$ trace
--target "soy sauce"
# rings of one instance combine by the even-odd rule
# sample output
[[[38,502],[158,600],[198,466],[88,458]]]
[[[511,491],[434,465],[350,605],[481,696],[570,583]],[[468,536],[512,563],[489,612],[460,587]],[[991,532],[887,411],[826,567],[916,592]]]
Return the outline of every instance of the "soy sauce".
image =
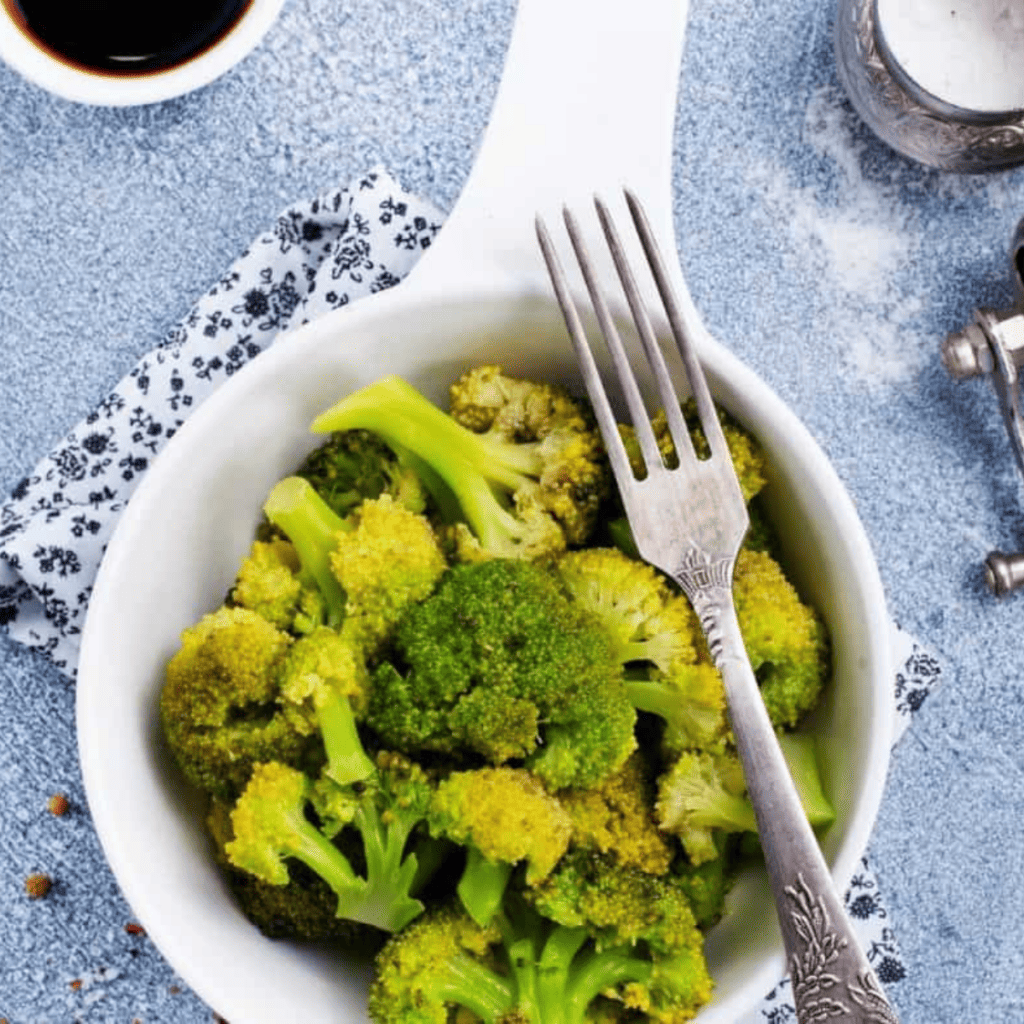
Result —
[[[185,62],[210,48],[231,29],[252,0],[151,0],[147,4],[136,0],[2,0],[25,31],[62,61],[91,70],[124,75],[140,75],[169,69]]]

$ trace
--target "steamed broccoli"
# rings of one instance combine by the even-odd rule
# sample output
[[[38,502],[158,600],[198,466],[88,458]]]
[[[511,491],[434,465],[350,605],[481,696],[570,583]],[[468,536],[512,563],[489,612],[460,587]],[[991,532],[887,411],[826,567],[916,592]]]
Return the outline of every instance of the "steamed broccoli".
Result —
[[[656,809],[660,827],[679,836],[692,864],[697,865],[716,858],[719,853],[714,833],[756,832],[757,827],[738,756],[729,752],[715,754],[702,752],[686,752],[660,777]],[[834,820],[835,812],[824,793],[818,768],[813,737],[799,734],[780,734],[779,741],[809,821],[815,827],[825,827]]]
[[[300,730],[307,720],[318,729],[327,761],[324,771],[327,776],[340,785],[364,779],[374,772],[374,766],[366,754],[357,730],[356,717],[366,706],[369,676],[360,651],[336,632],[326,627],[319,627],[308,636],[298,639],[287,652],[281,670],[281,702],[295,711],[296,728]]]
[[[340,518],[305,480],[292,476],[277,483],[263,507],[269,520],[286,535],[297,551],[303,570],[315,580],[328,606],[328,624],[340,627],[344,636],[370,655],[387,638],[407,605],[425,599],[447,566],[429,521],[398,504],[388,495],[363,501],[347,519]]]
[[[719,747],[726,733],[725,696],[720,677],[709,660],[700,637],[698,622],[686,597],[672,587],[655,568],[616,549],[592,548],[565,553],[557,562],[558,571],[575,601],[597,617],[611,636],[617,659],[626,669],[626,692],[637,709],[658,715],[665,723],[664,742],[672,749]]]
[[[431,790],[422,772],[412,763],[393,755],[379,755],[380,769],[358,790],[341,791],[341,801],[350,805],[344,815],[361,837],[366,868],[365,878],[354,871],[350,861],[333,841],[309,819],[309,808],[321,808],[331,799],[315,792],[309,777],[299,771],[274,762],[256,765],[247,786],[231,811],[232,840],[224,846],[230,864],[274,885],[288,885],[290,877],[287,861],[294,857],[322,877],[337,897],[336,916],[394,932],[404,927],[423,910],[423,904],[410,894],[417,877],[417,853],[404,853],[411,834],[426,816]],[[337,834],[342,823],[335,819],[331,831]]]
[[[540,564],[516,559],[499,559],[452,567],[431,598],[410,606],[395,632],[393,662],[384,662],[375,669],[367,720],[386,746],[409,751],[436,750],[458,755],[476,754],[494,765],[522,759],[551,788],[593,784],[618,769],[635,746],[635,711],[626,696],[618,664],[611,653],[607,636],[599,624],[572,602],[551,570]]]
[[[549,873],[568,847],[571,831],[570,818],[556,798],[548,794],[538,779],[525,769],[498,767],[453,773],[438,786],[431,805],[430,821],[432,833],[445,836],[466,848],[466,865],[456,888],[464,907],[479,924],[487,924],[500,905],[515,865],[521,861],[526,863],[525,882],[530,886]]]
[[[427,507],[427,496],[419,476],[407,460],[398,455],[376,435],[362,429],[333,433],[327,441],[310,453],[296,471],[295,475],[307,480],[335,513],[344,520],[366,499],[375,499],[386,493],[398,504],[416,513],[424,513]]]
[[[293,639],[249,609],[222,607],[182,633],[180,648],[170,660],[160,698],[160,711],[163,733],[175,759],[188,781],[206,792],[227,798],[232,797],[244,786],[254,763],[274,759],[301,767],[315,750],[316,736],[307,729],[298,729],[286,706],[279,702],[282,668]]]
[[[733,593],[740,630],[770,718],[777,728],[793,728],[818,701],[829,673],[829,646],[824,624],[813,608],[803,602],[777,562],[766,552],[741,550],[735,569]]]
[[[370,989],[369,1012],[374,1024],[446,1024],[461,1007],[487,1024],[578,1024],[615,1019],[613,998],[623,1006],[642,1008],[666,1024],[689,1019],[709,996],[711,988],[697,943],[695,956],[688,945],[673,956],[654,958],[642,944],[609,946],[595,944],[586,928],[553,924],[525,906],[511,904],[487,927],[478,926],[468,915],[448,907],[427,914],[390,939],[376,959],[376,976]]]
[[[229,596],[229,604],[250,609],[280,629],[295,635],[307,633],[325,621],[324,601],[313,581],[302,577],[297,553],[289,542],[280,538],[254,541],[249,553],[241,564]]]
[[[502,426],[479,434],[443,412],[405,381],[388,376],[344,398],[314,421],[312,428],[316,433],[355,429],[371,430],[395,450],[409,452],[431,471],[421,475],[425,486],[443,503],[455,497],[466,523],[455,526],[456,550],[463,561],[495,556],[532,558],[557,552],[569,544],[581,544],[590,534],[610,482],[599,436],[579,404],[569,417],[561,399],[548,417],[520,417],[519,430],[509,433]],[[465,418],[479,424],[478,412]],[[547,395],[542,385],[537,393]]]
[[[629,950],[632,959],[645,958],[649,972],[632,978],[618,993],[627,1006],[646,1012],[653,1020],[671,1022],[689,1020],[710,998],[713,986],[703,954],[703,939],[686,894],[669,878],[654,876],[616,863],[613,858],[581,852],[570,854],[544,882],[524,894],[534,908],[560,928],[583,928],[594,940],[597,950]]]
[[[635,751],[619,771],[590,788],[561,790],[558,799],[571,818],[572,846],[613,856],[620,865],[660,876],[668,871],[673,859],[673,849],[667,838],[659,829],[654,814],[655,787],[652,773],[641,751]]]

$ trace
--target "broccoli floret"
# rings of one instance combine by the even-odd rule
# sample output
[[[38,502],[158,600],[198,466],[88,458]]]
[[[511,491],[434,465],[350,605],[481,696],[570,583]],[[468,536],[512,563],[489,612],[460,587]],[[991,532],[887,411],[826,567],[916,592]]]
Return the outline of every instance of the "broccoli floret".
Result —
[[[279,537],[264,541],[256,540],[240,567],[228,598],[232,605],[250,609],[280,629],[293,634],[307,633],[323,620],[323,603],[317,590],[300,578],[300,566],[298,556],[291,544]]]
[[[287,885],[290,879],[287,860],[295,857],[327,882],[337,898],[336,916],[388,931],[401,930],[423,910],[423,903],[409,895],[417,878],[416,852],[405,854],[406,845],[414,829],[425,818],[431,790],[420,769],[395,755],[379,755],[379,769],[352,798],[351,825],[361,836],[366,867],[365,878],[354,871],[348,858],[308,817],[314,794],[312,781],[303,773],[274,762],[255,766],[248,785],[230,813],[233,838],[224,848],[230,864],[274,885]]]
[[[548,794],[537,777],[522,768],[496,767],[453,773],[438,786],[432,802],[430,820],[432,833],[446,837],[467,848],[467,862],[456,889],[463,905],[477,923],[486,925],[500,906],[514,866],[523,860],[526,864],[525,884],[533,885],[548,874],[567,849],[572,829],[569,817],[556,798]]]
[[[658,828],[654,814],[655,789],[651,773],[641,751],[635,751],[619,771],[590,788],[562,790],[558,795],[559,801],[571,817],[573,846],[612,855],[621,865],[657,875],[664,874],[673,862],[673,848]]]
[[[557,562],[558,571],[575,601],[597,617],[611,635],[616,656],[626,670],[626,692],[636,708],[660,716],[665,722],[665,744],[672,749],[720,747],[726,733],[725,696],[721,680],[698,640],[699,624],[686,597],[671,587],[657,569],[614,548],[594,548],[566,553]]]
[[[455,497],[465,522],[455,527],[456,550],[463,561],[489,557],[541,557],[586,540],[595,524],[600,506],[608,491],[609,479],[599,435],[585,417],[539,419],[531,424],[538,432],[510,439],[500,428],[478,433],[449,416],[403,380],[392,375],[351,394],[316,419],[311,428],[318,433],[352,429],[369,429],[396,450],[409,452],[431,471],[421,476],[426,487],[435,493],[438,479],[443,485],[443,493],[433,495],[443,502]],[[464,413],[470,422],[480,422],[478,414]]]
[[[592,1024],[619,1019],[605,999],[607,993],[621,989],[623,1000],[652,1002],[656,1019],[682,1021],[686,1016],[657,1017],[661,1007],[672,1005],[680,1011],[686,1005],[686,954],[657,962],[638,946],[596,947],[585,928],[554,925],[526,907],[512,906],[497,916],[492,924],[483,928],[464,913],[448,907],[424,915],[399,934],[392,936],[376,959],[377,973],[370,990],[369,1013],[375,1024],[445,1024],[463,1008],[487,1024]]]
[[[337,916],[337,897],[320,876],[297,860],[289,865],[290,881],[285,885],[273,885],[231,865],[224,848],[233,838],[230,816],[231,803],[214,799],[205,822],[213,842],[215,860],[223,871],[232,894],[241,912],[269,939],[329,939],[341,943],[346,953],[373,956],[383,943],[386,932]]]
[[[714,832],[756,832],[756,822],[752,805],[746,795],[746,786],[738,757],[732,752],[717,754],[699,751],[683,753],[660,778],[656,809],[660,827],[678,835],[692,863],[697,865],[718,857]],[[818,768],[813,737],[807,735],[781,734],[779,741],[810,823],[817,828],[825,827],[834,820],[835,812],[824,793]]]
[[[296,641],[287,652],[282,667],[281,699],[286,707],[295,707],[297,729],[308,722],[319,730],[327,760],[324,774],[340,785],[367,778],[375,769],[364,749],[356,725],[356,715],[366,707],[369,675],[360,651],[348,640],[327,627],[319,627],[314,632]]]
[[[710,998],[713,986],[703,954],[703,940],[686,893],[669,877],[654,876],[619,864],[613,858],[581,852],[571,853],[543,883],[523,893],[537,911],[563,928],[581,929],[593,937],[598,951],[627,950],[632,959],[644,958],[648,973],[637,975],[621,987],[620,995],[625,1005],[648,1014],[654,1020],[672,1022],[690,1019]]]
[[[352,430],[333,433],[326,442],[311,452],[294,474],[308,481],[336,514],[344,520],[366,499],[375,499],[386,493],[398,504],[416,513],[424,513],[427,508],[427,495],[415,470],[376,435],[364,430]]]
[[[328,624],[341,627],[342,634],[370,656],[387,639],[406,606],[427,597],[447,566],[428,519],[395,503],[389,495],[363,502],[347,519],[340,518],[305,480],[293,476],[278,482],[263,506],[269,520],[285,533],[298,552],[303,570],[315,579],[328,606]]]
[[[550,789],[593,784],[618,769],[635,746],[635,712],[626,695],[618,665],[610,650],[607,634],[593,618],[572,602],[553,572],[540,563],[501,559],[456,566],[445,575],[435,593],[424,602],[409,607],[394,636],[394,663],[384,662],[375,669],[367,720],[387,746],[408,751],[431,750],[452,753],[476,753],[494,765],[522,758]]]
[[[829,644],[824,624],[813,608],[802,602],[777,562],[768,553],[743,549],[737,559],[733,591],[739,625],[751,663],[760,684],[761,694],[773,724],[778,728],[793,728],[817,704],[829,672]]]
[[[160,701],[162,731],[175,759],[186,778],[198,788],[223,798],[233,798],[244,786],[254,763],[274,759],[298,767],[304,765],[315,749],[318,738],[308,730],[300,730],[286,708],[279,701],[282,668],[293,639],[249,609],[222,607],[182,633],[181,645],[168,664]]]

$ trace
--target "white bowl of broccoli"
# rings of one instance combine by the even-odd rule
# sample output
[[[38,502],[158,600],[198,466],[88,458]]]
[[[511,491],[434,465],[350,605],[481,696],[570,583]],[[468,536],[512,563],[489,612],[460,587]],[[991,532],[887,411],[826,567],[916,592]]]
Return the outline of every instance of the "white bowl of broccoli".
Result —
[[[507,729],[482,735],[462,706],[411,741],[408,717],[393,715],[414,672],[377,633],[369,701],[354,714],[370,756],[387,745],[422,749],[436,792],[428,798],[432,837],[458,848],[476,888],[441,892],[447,902],[435,909],[413,877],[432,855],[419,848],[414,872],[404,849],[352,849],[352,823],[378,812],[364,802],[385,770],[378,758],[340,757],[346,716],[309,767],[307,747],[273,748],[277,719],[265,738],[285,768],[246,768],[227,780],[211,811],[206,753],[189,766],[173,724],[196,677],[192,653],[219,664],[203,645],[223,627],[269,637],[292,667],[289,716],[312,735],[328,735],[316,715],[345,710],[319,683],[321,660],[345,662],[303,643],[315,629],[344,630],[351,603],[332,619],[330,597],[275,608],[275,625],[262,624],[238,581],[268,503],[290,553],[275,565],[279,575],[306,573],[294,594],[317,589],[285,515],[302,488],[275,491],[325,439],[309,429],[325,411],[392,374],[443,409],[452,383],[473,366],[500,365],[506,376],[581,389],[569,343],[532,237],[533,215],[628,183],[644,200],[665,249],[672,234],[669,197],[670,131],[686,4],[642,5],[624,24],[618,4],[594,3],[582,21],[572,0],[523,0],[496,112],[473,176],[433,250],[406,283],[296,330],[244,368],[195,411],[153,464],[123,515],[94,586],[79,666],[78,722],[82,768],[91,809],[106,855],[133,911],[172,966],[216,1011],[237,1024],[366,1021],[369,1000],[376,1022],[445,1021],[450,1001],[401,982],[401,950],[389,945],[377,968],[353,951],[348,930],[318,941],[274,937],[276,885],[319,863],[320,892],[363,924],[429,944],[454,933],[445,916],[458,912],[492,921],[494,878],[478,858],[516,861],[515,873],[497,871],[498,882],[558,926],[549,954],[579,967],[595,948],[563,912],[580,851],[600,861],[622,849],[583,825],[602,757],[629,757],[620,729],[623,702],[588,705],[607,718],[603,753],[582,768],[566,754],[566,707],[525,708],[518,693],[488,707]],[[821,843],[838,885],[847,885],[867,844],[885,783],[892,730],[890,624],[871,548],[844,486],[809,433],[769,388],[714,340],[701,333],[699,348],[716,401],[761,446],[767,480],[757,500],[774,537],[772,550],[803,605],[812,607],[827,631],[830,653],[828,681],[809,716],[777,694],[781,714],[814,739],[825,801]],[[708,928],[700,937],[712,990],[698,979],[690,1005],[701,1024],[733,1024],[776,984],[784,970],[782,947],[763,869],[745,859],[722,908],[686,911],[676,888],[661,902],[678,922],[690,912]],[[481,780],[548,816],[542,843],[487,848],[477,833],[468,841],[465,809],[486,805],[470,783]],[[701,824],[666,793],[659,825],[664,866],[712,864],[721,835],[749,836],[742,798],[730,802],[733,826]],[[491,1024],[522,1002],[532,973],[514,970],[499,930],[485,940],[461,917],[457,933],[491,949],[470,1008]],[[721,718],[673,719],[651,677],[624,674],[617,685],[630,695],[638,720],[659,723],[679,754],[703,728],[720,739]],[[652,1019],[674,1012],[651,980],[657,941],[637,935],[646,966],[595,959],[609,988],[638,1000],[653,990]],[[465,529],[445,536],[466,557],[523,539],[518,527],[487,529],[467,511]],[[286,799],[314,811],[287,827],[310,842],[282,851],[280,814],[269,847],[264,808]],[[241,909],[238,870],[265,881],[262,931]],[[456,602],[427,622],[444,646],[470,630]],[[623,1020],[624,1004],[601,995],[564,1020]],[[391,863],[400,878],[398,899],[376,902],[368,881]],[[582,558],[558,586],[584,586],[587,573],[611,564],[600,551],[594,564]],[[447,442],[419,449],[415,432],[391,439],[428,463]],[[408,782],[417,772],[390,758],[385,773]],[[600,52],[618,64],[631,59],[628,75],[607,76]],[[529,747],[531,727],[555,753],[547,758]],[[671,756],[679,772],[706,762]],[[222,709],[218,727],[246,720]],[[254,704],[281,701],[255,688]],[[462,776],[482,766],[498,775]]]

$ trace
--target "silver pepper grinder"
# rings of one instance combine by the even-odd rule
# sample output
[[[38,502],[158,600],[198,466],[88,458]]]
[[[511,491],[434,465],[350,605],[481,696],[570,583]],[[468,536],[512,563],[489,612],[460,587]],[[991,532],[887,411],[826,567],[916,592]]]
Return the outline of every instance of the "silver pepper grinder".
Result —
[[[1022,411],[1020,373],[1024,363],[1024,219],[1018,225],[1011,244],[1011,264],[1018,304],[1008,310],[997,311],[981,308],[975,311],[974,322],[946,337],[941,348],[942,361],[948,372],[958,381],[986,376],[994,389],[1019,469],[1024,475],[1024,415]],[[987,556],[985,564],[986,580],[993,593],[1002,596],[1024,585],[1024,553],[1005,554],[994,550]]]

